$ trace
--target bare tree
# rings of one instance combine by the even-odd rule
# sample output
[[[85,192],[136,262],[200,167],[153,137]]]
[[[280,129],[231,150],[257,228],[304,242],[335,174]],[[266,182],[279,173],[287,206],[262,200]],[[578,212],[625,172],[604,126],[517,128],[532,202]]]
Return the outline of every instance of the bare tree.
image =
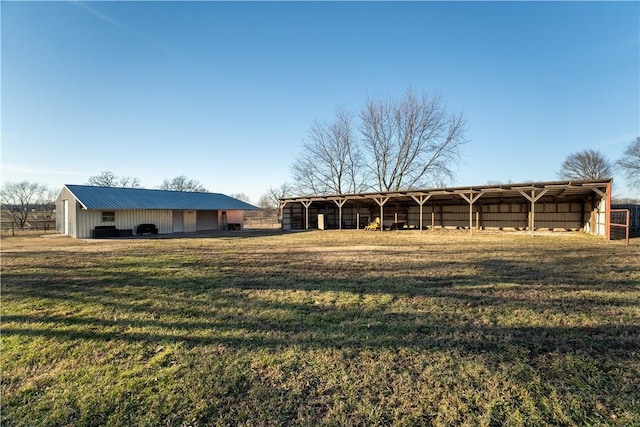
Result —
[[[49,222],[55,218],[56,198],[58,190],[45,187],[45,190],[43,194],[41,209],[43,215],[44,227],[45,230],[49,230]]]
[[[279,211],[280,203],[280,199],[291,196],[291,194],[293,187],[290,183],[283,183],[278,187],[274,187],[270,186],[266,193],[261,196],[258,202],[258,207],[264,210],[267,214],[271,215],[271,214],[275,215]]]
[[[631,186],[640,189],[640,137],[637,137],[634,141],[630,143],[623,154],[623,157],[616,161],[616,165],[621,168]]]
[[[370,98],[360,112],[360,117],[364,148],[368,155],[367,163],[376,180],[378,189],[384,191],[414,188],[420,186],[452,180],[454,175],[453,167],[460,157],[460,148],[465,142],[466,123],[462,113],[454,114],[447,111],[443,99],[439,96],[428,96],[424,94],[419,98],[409,89],[400,101],[381,101]]]
[[[298,194],[325,194],[329,192],[326,182],[320,177],[318,177],[319,174],[317,170],[318,166],[311,158],[305,156],[305,152],[297,157],[291,167],[291,173],[296,185]]]
[[[159,188],[162,190],[183,191],[186,192],[209,192],[200,182],[196,180],[190,179],[183,175],[170,179],[165,179]]]
[[[563,162],[560,170],[557,174],[559,178],[567,180],[595,180],[608,178],[612,178],[612,163],[601,153],[592,149],[589,149],[574,153],[567,156]]]
[[[139,188],[141,187],[139,178],[135,177],[123,176],[121,177],[120,178],[119,185],[120,187],[129,188]]]
[[[243,201],[247,203],[251,203],[251,199],[250,198],[247,194],[241,192],[239,193],[234,193],[230,194],[230,197]]]
[[[20,229],[24,229],[33,210],[41,206],[45,195],[48,190],[46,186],[39,183],[24,181],[19,183],[7,182],[0,192],[3,213],[11,218],[12,222]]]
[[[125,176],[119,177],[111,171],[103,171],[98,175],[89,177],[88,184],[90,185],[102,187],[115,187],[136,188],[140,188],[140,181],[138,178]]]
[[[274,203],[273,197],[268,193],[266,193],[262,195],[258,201],[258,207],[262,209],[262,210],[269,211],[274,210],[278,208],[278,204]]]
[[[100,175],[92,176],[88,179],[88,184],[90,185],[102,187],[114,187],[118,186],[118,178],[113,172],[109,171],[104,171],[99,174]]]
[[[272,187],[270,186],[266,195],[270,198],[270,206],[275,208],[279,208],[280,199],[290,197],[293,190],[293,186],[288,183],[283,183],[278,187]]]
[[[416,96],[409,89],[403,98],[397,101],[381,101],[369,99],[360,112],[358,125],[354,126],[353,115],[342,110],[337,111],[332,122],[315,121],[309,133],[309,138],[303,145],[303,151],[296,159],[292,166],[292,173],[298,192],[302,194],[335,194],[356,193],[376,188],[387,191],[413,188],[429,184],[444,183],[453,179],[454,173],[453,168],[460,157],[460,149],[465,142],[466,123],[462,113],[454,114],[447,111],[443,99],[439,96]],[[359,129],[361,138],[355,136],[354,128]]]
[[[354,135],[352,115],[344,110],[337,110],[333,122],[329,123],[324,121],[316,120],[309,131],[308,139],[303,145],[303,151],[292,166],[292,174],[299,192],[305,194],[339,194],[359,192],[366,188],[366,181],[363,171],[363,157]]]

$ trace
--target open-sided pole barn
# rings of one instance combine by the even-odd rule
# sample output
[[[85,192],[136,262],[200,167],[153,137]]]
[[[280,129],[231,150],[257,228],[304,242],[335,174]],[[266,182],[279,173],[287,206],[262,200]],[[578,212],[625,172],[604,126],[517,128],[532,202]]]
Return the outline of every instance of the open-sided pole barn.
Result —
[[[160,234],[243,228],[243,211],[259,209],[254,206],[223,194],[215,193],[188,192],[75,185],[65,185],[61,190],[56,200],[56,225],[59,233],[78,238],[96,237],[96,231],[104,232],[106,228],[116,230],[123,236],[136,234],[141,224],[152,224]]]
[[[562,181],[447,188],[422,189],[398,191],[335,195],[322,195],[284,198],[280,200],[282,228],[287,230],[317,228],[320,215],[322,228],[347,229],[361,229],[377,217],[382,225],[379,230],[405,229],[464,228],[472,232],[476,229],[527,230],[532,233],[536,230],[573,231],[581,230],[593,234],[609,237],[609,222],[612,180],[585,180],[581,181]]]

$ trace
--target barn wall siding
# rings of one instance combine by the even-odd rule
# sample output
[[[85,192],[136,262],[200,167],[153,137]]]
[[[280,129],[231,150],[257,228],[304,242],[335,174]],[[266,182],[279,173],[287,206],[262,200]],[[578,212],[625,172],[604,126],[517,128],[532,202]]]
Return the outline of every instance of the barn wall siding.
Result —
[[[88,238],[92,237],[92,232],[96,226],[104,226],[113,225],[122,230],[130,229],[135,236],[137,226],[141,224],[155,224],[161,234],[172,233],[172,210],[131,210],[115,211],[115,222],[102,222],[102,210],[79,210],[78,232],[77,238]]]
[[[625,209],[629,209],[630,211],[630,226],[632,230],[636,231],[640,230],[640,205],[632,205],[628,206],[624,206]]]
[[[132,230],[132,234],[135,235],[137,226],[141,224],[155,224],[158,229],[160,234],[170,234],[174,232],[173,221],[174,210],[147,210],[115,211],[115,222],[102,222],[102,210],[78,210],[79,215],[78,228],[78,233],[73,237],[84,238],[88,238],[92,237],[92,233],[96,226],[115,225],[117,229],[128,229]],[[212,210],[210,211],[184,211],[182,218],[183,223],[182,232],[212,231],[219,229],[218,215],[218,211]],[[227,211],[229,218],[233,220],[228,222],[242,223],[243,211]]]

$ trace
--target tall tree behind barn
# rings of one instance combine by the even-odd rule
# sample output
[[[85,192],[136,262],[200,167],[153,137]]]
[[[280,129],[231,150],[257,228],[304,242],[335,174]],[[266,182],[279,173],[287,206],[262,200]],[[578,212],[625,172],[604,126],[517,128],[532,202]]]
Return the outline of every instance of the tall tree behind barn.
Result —
[[[360,116],[364,150],[368,155],[366,163],[376,180],[377,190],[386,191],[415,188],[452,180],[454,176],[453,168],[459,160],[461,146],[466,143],[465,133],[466,125],[463,113],[452,114],[446,110],[446,105],[441,96],[424,94],[418,97],[409,89],[403,98],[397,101],[392,100],[384,101],[369,99],[361,111]]]
[[[353,127],[353,115],[345,110],[338,110],[332,122],[315,120],[309,132],[307,140],[303,143],[302,152],[296,159],[292,167],[292,174],[299,192],[305,194],[339,194],[362,191],[367,188],[366,177],[364,176],[363,157]]]
[[[453,180],[455,166],[460,158],[460,149],[465,142],[466,122],[462,113],[450,113],[446,108],[446,104],[441,96],[424,94],[417,97],[410,89],[401,99],[383,101],[370,98],[356,116],[345,110],[338,110],[331,122],[316,120],[310,129],[308,139],[303,143],[302,151],[291,167],[297,193],[318,195],[355,193],[374,190],[389,191],[434,185]]]
[[[598,180],[612,177],[612,164],[601,152],[590,149],[587,149],[582,151],[570,154],[564,160],[558,173],[558,178],[569,180]]]

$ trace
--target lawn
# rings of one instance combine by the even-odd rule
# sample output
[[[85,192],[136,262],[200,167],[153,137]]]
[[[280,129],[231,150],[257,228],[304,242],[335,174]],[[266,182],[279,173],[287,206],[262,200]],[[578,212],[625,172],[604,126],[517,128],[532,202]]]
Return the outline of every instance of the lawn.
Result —
[[[1,371],[2,407],[0,422],[3,426],[111,425],[115,426],[284,425],[640,425],[640,239],[632,240],[630,247],[581,234],[539,235],[481,233],[473,236],[460,232],[400,232],[315,231],[298,233],[239,233],[203,238],[81,241],[65,237],[6,237],[2,239]]]

